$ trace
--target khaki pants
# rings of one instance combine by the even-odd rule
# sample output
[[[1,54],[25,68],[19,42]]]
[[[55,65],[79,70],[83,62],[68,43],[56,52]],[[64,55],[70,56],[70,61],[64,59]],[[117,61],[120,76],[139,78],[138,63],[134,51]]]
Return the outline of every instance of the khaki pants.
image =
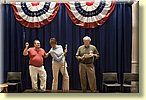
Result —
[[[38,80],[37,76],[39,73],[39,78],[41,83],[40,84],[40,89],[44,91],[46,90],[46,80],[47,76],[46,71],[45,72],[44,66],[38,67],[34,67],[36,66],[29,65],[29,70],[32,84],[32,89],[36,91],[38,90],[37,81],[38,83],[37,79]]]
[[[58,88],[58,76],[59,70],[63,76],[63,87],[62,85],[63,92],[68,92],[69,90],[69,77],[66,67],[68,66],[64,66],[64,64],[59,63],[55,61],[53,61],[52,64],[53,80],[52,85],[52,90],[53,92],[57,92]],[[66,62],[65,65],[67,65]]]
[[[87,79],[88,77],[88,80],[90,88],[91,91],[94,92],[96,91],[96,82],[95,69],[94,64],[87,64],[79,63],[79,69],[80,79],[82,90],[85,91],[87,90]],[[86,75],[87,73],[87,78],[86,79]]]

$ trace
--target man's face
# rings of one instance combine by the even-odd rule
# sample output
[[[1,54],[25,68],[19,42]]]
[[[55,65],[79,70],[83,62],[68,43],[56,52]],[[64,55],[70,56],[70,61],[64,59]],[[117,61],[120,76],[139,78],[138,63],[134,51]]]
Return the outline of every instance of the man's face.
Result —
[[[90,44],[90,40],[85,40],[83,41],[85,46],[89,46]]]
[[[40,41],[35,41],[34,46],[36,48],[40,48]]]
[[[55,45],[57,44],[53,43],[51,44],[50,44],[52,48],[55,48],[57,46]]]

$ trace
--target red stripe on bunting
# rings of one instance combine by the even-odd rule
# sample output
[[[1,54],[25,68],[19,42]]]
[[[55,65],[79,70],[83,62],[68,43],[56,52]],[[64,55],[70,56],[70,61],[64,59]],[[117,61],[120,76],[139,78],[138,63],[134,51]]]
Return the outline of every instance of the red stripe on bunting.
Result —
[[[55,17],[59,9],[60,5],[60,3],[57,3],[51,16],[50,14],[50,18],[49,16],[48,18],[43,20],[44,21],[36,22],[29,22],[25,20],[19,15],[16,7],[15,4],[12,4],[12,7],[14,11],[14,15],[15,15],[17,21],[18,21],[24,26],[30,28],[39,28],[51,22]]]
[[[83,22],[81,21],[76,18],[71,11],[70,7],[68,3],[65,3],[65,5],[66,7],[70,18],[73,22],[75,24],[78,26],[82,27],[83,28],[95,28],[104,24],[112,13],[115,7],[116,3],[116,1],[112,1],[112,3],[110,9],[104,18],[102,18],[102,19],[95,22],[87,22],[89,23]]]

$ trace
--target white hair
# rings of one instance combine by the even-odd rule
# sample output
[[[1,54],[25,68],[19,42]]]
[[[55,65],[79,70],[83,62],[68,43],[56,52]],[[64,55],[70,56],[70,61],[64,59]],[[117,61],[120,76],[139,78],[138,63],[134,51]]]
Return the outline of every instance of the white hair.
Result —
[[[87,40],[91,41],[91,38],[89,36],[85,36],[83,39],[83,41]]]

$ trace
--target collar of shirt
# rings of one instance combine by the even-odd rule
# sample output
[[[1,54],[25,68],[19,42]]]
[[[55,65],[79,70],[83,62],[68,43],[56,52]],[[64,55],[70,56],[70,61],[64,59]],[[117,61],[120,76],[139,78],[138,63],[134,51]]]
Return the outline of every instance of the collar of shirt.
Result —
[[[34,46],[34,50],[36,51],[40,51],[42,49],[38,48],[37,50]]]
[[[51,48],[54,50],[58,48],[58,46],[57,44],[55,48]]]
[[[84,45],[85,48],[89,48],[90,46],[91,45],[87,46]]]

